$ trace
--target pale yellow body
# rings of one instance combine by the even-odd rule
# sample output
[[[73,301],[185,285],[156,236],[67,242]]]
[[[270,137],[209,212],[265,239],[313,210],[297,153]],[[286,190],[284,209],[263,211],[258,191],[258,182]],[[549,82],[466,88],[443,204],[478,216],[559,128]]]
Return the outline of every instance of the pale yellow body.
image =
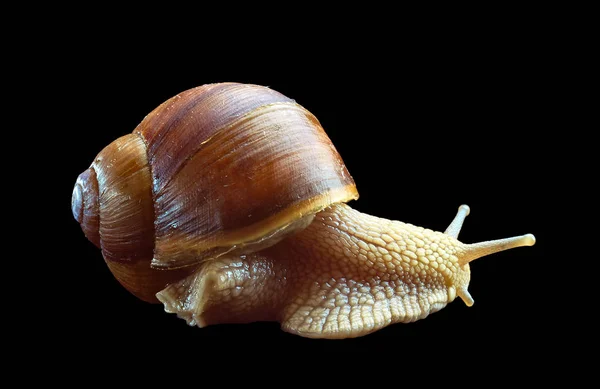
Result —
[[[455,238],[468,211],[458,215],[458,227],[453,223],[445,233],[437,232],[397,221],[391,221],[361,213],[344,204],[337,204],[317,214],[313,222],[304,230],[261,252],[235,257],[224,257],[208,262],[194,274],[158,293],[157,297],[165,304],[165,309],[187,320],[188,324],[202,326],[225,322],[279,321],[285,331],[308,337],[342,338],[362,336],[393,323],[417,321],[439,310],[459,296],[470,306],[473,301],[467,290],[470,277],[469,262],[475,250],[487,255],[490,245],[465,245]],[[520,237],[519,245],[532,244],[532,236]],[[504,241],[504,246],[493,251],[509,248]]]

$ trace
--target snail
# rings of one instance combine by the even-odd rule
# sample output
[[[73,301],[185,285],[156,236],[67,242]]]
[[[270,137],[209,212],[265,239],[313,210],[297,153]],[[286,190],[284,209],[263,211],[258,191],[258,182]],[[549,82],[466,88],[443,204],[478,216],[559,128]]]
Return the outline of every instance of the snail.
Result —
[[[302,106],[277,91],[264,86],[231,82],[202,85],[179,93],[150,112],[130,134],[118,138],[99,153],[89,168],[76,179],[71,202],[73,215],[80,224],[85,236],[98,247],[113,276],[128,290],[143,301],[164,304],[165,310],[199,327],[222,323],[279,322],[283,331],[310,338],[348,338],[362,336],[395,323],[405,323],[423,319],[459,297],[470,307],[474,301],[468,290],[471,260],[500,251],[536,243],[533,234],[472,244],[461,243],[457,238],[470,207],[461,204],[453,221],[443,233],[362,213],[346,204],[359,198],[355,182],[317,118]]]

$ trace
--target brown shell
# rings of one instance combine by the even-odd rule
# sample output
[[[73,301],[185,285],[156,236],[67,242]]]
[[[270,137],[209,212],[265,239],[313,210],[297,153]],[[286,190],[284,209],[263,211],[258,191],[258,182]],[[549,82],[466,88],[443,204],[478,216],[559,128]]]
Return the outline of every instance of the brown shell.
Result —
[[[289,98],[267,87],[233,83],[205,85],[185,91],[166,101],[146,116],[133,132],[145,141],[152,182],[152,193],[154,209],[154,267],[179,268],[230,252],[250,252],[274,243],[295,228],[303,228],[315,213],[332,204],[358,198],[356,187],[341,158],[315,116]]]
[[[77,179],[72,198],[72,211],[88,239],[100,248],[109,267],[121,284],[138,297],[148,302],[157,302],[155,294],[174,281],[186,276],[201,262],[228,253],[248,253],[270,246],[294,231],[306,227],[317,212],[335,203],[358,198],[354,182],[337,151],[314,116],[292,100],[266,87],[233,83],[205,85],[188,90],[166,101],[145,117],[132,133],[117,139],[100,152],[90,167]]]
[[[146,148],[140,137],[134,134],[130,134],[117,139],[100,152],[92,165],[97,177],[99,192],[99,210],[100,238],[103,255],[106,260],[128,261],[153,257],[154,239],[154,215],[152,203],[151,182],[149,167],[146,155]]]

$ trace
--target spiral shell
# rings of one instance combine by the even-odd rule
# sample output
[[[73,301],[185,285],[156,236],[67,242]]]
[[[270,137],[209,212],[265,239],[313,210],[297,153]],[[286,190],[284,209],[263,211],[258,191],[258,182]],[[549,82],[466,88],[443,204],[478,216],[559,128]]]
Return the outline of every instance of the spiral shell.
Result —
[[[316,213],[332,204],[358,198],[356,187],[340,156],[315,116],[294,101],[267,87],[234,83],[207,84],[187,90],[169,99],[148,114],[131,134],[121,137],[102,150],[89,169],[80,176],[73,193],[73,213],[89,239],[101,248],[105,259],[115,269],[122,267],[114,262],[150,261],[153,269],[177,269],[192,266],[227,253],[249,253],[272,245],[294,231],[306,227]]]

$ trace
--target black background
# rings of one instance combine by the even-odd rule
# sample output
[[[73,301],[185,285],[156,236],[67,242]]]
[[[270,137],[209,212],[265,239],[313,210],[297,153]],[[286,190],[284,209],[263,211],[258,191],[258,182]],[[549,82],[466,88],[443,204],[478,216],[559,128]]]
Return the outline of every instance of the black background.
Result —
[[[449,376],[481,365],[492,379],[514,371],[532,374],[531,360],[538,360],[553,348],[540,333],[544,314],[540,305],[540,264],[550,261],[548,204],[555,206],[548,178],[555,167],[552,129],[557,126],[553,59],[552,40],[539,38],[539,30],[523,22],[518,32],[501,26],[482,35],[466,30],[448,37],[443,31],[421,31],[407,37],[390,25],[387,31],[333,35],[325,39],[300,34],[277,43],[255,37],[234,41],[225,38],[184,48],[147,36],[142,30],[124,40],[85,33],[83,45],[74,44],[71,30],[58,38],[62,43],[55,64],[36,76],[45,82],[38,92],[49,102],[48,116],[52,117],[53,174],[41,177],[51,189],[52,205],[44,217],[53,221],[47,233],[55,258],[44,275],[44,303],[38,311],[45,324],[29,323],[45,356],[58,349],[69,357],[63,363],[101,375],[106,364],[118,369],[134,366],[159,366],[153,376],[164,376],[197,364],[204,371],[223,365],[283,366],[295,371],[309,365],[316,370],[342,369],[357,379],[371,380],[369,368],[353,369],[358,360],[391,376],[399,373],[394,369],[437,363],[434,375]],[[87,241],[70,213],[71,192],[76,179],[102,148],[118,137],[127,134],[156,106],[181,91],[206,83],[223,81],[247,82],[268,86],[296,100],[318,117],[355,179],[361,198],[350,205],[363,212],[443,231],[463,203],[472,207],[459,238],[467,243],[531,233],[537,237],[536,246],[505,251],[472,263],[470,288],[476,305],[468,309],[459,298],[431,317],[411,324],[395,324],[361,338],[342,340],[311,340],[282,332],[277,323],[223,324],[201,329],[187,326],[184,321],[156,306],[137,300],[118,284],[104,264],[100,251]],[[102,359],[102,368],[88,361]],[[511,355],[499,362],[496,356]]]

